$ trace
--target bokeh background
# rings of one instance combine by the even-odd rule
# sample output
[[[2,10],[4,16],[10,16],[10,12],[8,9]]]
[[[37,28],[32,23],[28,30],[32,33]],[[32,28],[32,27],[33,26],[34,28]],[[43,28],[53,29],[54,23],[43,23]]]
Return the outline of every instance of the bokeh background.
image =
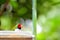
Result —
[[[32,29],[32,0],[0,0],[0,30],[13,30],[17,29],[17,24],[19,24],[19,23],[23,25],[24,26],[23,30],[27,30],[27,31]]]
[[[60,0],[37,0],[37,16],[38,14],[37,19],[38,22],[37,23],[37,37],[36,35],[37,39],[38,40],[60,40]]]
[[[37,30],[37,35],[36,36],[37,40],[60,40],[60,0],[36,0],[37,2],[36,9],[37,7],[37,24],[36,28],[38,28],[34,30]],[[32,24],[32,0],[0,0],[0,30],[15,30],[17,26],[15,26],[19,23],[20,23],[26,27],[24,29],[23,27],[24,31],[27,27],[27,30],[31,30],[31,32],[33,27]],[[34,23],[36,23],[35,21]],[[35,32],[34,31],[34,33],[35,33]]]

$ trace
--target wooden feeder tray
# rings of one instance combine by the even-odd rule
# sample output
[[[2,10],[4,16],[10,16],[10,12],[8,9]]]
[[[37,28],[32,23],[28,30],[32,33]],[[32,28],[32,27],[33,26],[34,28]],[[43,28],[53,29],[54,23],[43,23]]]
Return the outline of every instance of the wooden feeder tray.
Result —
[[[31,34],[27,32],[21,32],[9,31],[0,31],[0,40],[30,40],[34,39],[34,36]]]

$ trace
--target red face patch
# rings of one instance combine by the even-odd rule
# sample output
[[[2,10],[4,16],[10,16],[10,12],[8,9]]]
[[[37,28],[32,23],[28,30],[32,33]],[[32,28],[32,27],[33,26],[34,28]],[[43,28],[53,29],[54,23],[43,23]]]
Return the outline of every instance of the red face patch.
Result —
[[[21,29],[22,25],[20,24],[18,24],[18,29]]]

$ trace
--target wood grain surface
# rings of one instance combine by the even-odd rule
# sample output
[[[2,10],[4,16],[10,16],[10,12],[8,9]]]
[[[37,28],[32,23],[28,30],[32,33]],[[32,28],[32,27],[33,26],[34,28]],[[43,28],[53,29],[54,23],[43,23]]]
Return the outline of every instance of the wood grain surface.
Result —
[[[22,37],[16,36],[17,37],[13,36],[9,36],[11,37],[5,36],[0,36],[0,40],[32,40],[32,37],[24,37],[26,36]]]
[[[32,38],[0,38],[0,40],[32,40]]]

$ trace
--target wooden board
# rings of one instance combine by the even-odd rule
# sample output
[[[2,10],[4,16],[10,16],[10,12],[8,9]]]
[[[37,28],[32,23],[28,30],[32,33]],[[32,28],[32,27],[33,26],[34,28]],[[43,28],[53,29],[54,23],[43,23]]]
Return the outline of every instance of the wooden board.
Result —
[[[32,40],[34,37],[34,35],[33,35],[28,32],[20,31],[21,32],[11,31],[0,31],[0,40]]]
[[[13,36],[0,36],[0,40],[32,40],[32,37],[25,37]]]

